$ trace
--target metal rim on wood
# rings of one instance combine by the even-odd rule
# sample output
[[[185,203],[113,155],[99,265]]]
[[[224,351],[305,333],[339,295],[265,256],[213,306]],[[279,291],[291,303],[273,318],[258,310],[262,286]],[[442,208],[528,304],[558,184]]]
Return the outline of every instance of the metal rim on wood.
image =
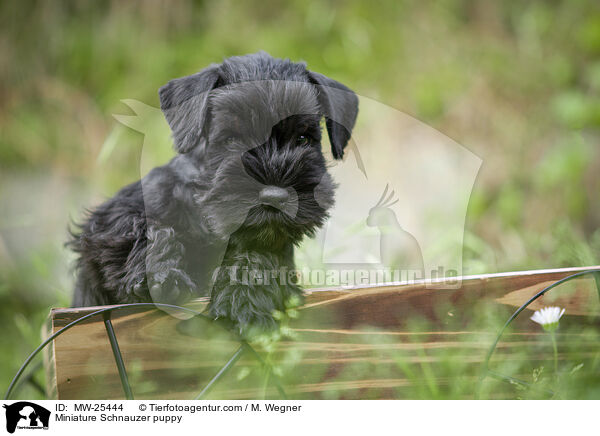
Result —
[[[195,310],[181,306],[161,303],[130,303],[103,308],[78,318],[51,335],[38,346],[26,359],[13,378],[4,396],[4,400],[8,400],[15,389],[22,375],[33,360],[42,350],[59,336],[76,325],[95,316],[102,315],[106,331],[115,360],[124,394],[127,399],[134,399],[133,391],[130,384],[122,354],[112,325],[111,316],[114,311],[130,308],[155,308],[180,310],[205,319],[209,321],[214,322],[211,318]],[[264,367],[269,368],[267,364],[246,340],[240,339],[241,346],[232,357],[217,373],[195,399],[201,399],[205,397],[213,386],[218,382],[239,359],[246,351]],[[272,377],[273,382],[282,398],[287,398],[278,378]],[[229,331],[223,324],[217,323],[224,329]],[[28,379],[33,380],[29,374]]]
[[[51,335],[38,346],[27,358],[17,372],[7,390],[3,400],[8,400],[18,383],[22,375],[33,360],[45,347],[66,331],[92,317],[102,314],[106,331],[111,347],[124,393],[127,399],[134,399],[133,392],[130,385],[125,365],[112,324],[111,316],[114,311],[129,308],[164,308],[181,310],[214,322],[211,318],[195,310],[181,306],[159,303],[130,303],[104,308],[85,315],[70,323]],[[551,290],[568,281],[590,274],[595,278],[599,299],[600,297],[600,270],[587,270],[566,277],[541,290],[522,305],[514,312],[501,329],[489,349],[482,365],[481,371],[474,398],[479,398],[481,387],[484,380],[489,377],[533,388],[530,383],[519,379],[494,372],[489,369],[489,362],[503,334],[514,319],[532,303]],[[250,344],[240,338],[240,347],[194,399],[203,399],[217,382],[224,377],[246,351],[264,367],[270,369],[268,365]],[[278,378],[271,371],[272,379],[281,397],[287,399],[285,392]],[[36,384],[32,378],[33,370],[27,377],[26,381]],[[543,391],[552,396],[555,392],[548,390]],[[222,328],[226,329],[221,323]]]
[[[600,299],[600,271],[596,270],[586,270],[566,277],[546,287],[537,293],[515,311],[502,327],[488,351],[485,359],[483,363],[475,394],[475,398],[478,400],[483,382],[488,376],[512,383],[516,383],[525,386],[534,387],[529,383],[519,379],[494,372],[489,370],[489,362],[503,334],[508,327],[517,317],[523,311],[532,303],[551,290],[571,280],[587,275],[592,274],[595,280],[599,299]],[[544,389],[545,392],[552,396],[555,394],[553,391]]]

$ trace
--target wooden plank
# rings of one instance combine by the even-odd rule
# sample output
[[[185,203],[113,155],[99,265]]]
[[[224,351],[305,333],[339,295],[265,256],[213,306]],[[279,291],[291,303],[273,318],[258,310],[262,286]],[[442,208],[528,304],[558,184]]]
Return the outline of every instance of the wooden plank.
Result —
[[[296,398],[396,398],[416,392],[424,381],[412,374],[414,366],[421,374],[429,364],[442,368],[450,358],[464,366],[465,379],[476,373],[497,331],[497,324],[483,324],[474,330],[473,317],[479,307],[491,307],[498,318],[505,320],[513,310],[544,287],[572,274],[589,269],[600,270],[600,266],[586,268],[534,271],[464,277],[452,281],[438,280],[434,283],[400,283],[339,289],[317,289],[307,291],[306,303],[300,310],[300,317],[290,324],[293,339],[280,342],[268,357],[280,372],[288,393]],[[235,351],[240,346],[235,337],[214,324],[201,319],[181,320],[159,310],[128,310],[113,313],[113,322],[136,399],[155,398],[189,399],[194,397]],[[48,391],[60,399],[115,399],[124,397],[101,317],[94,318],[56,338],[53,351],[55,367]],[[549,293],[532,306],[532,310],[547,305],[558,305],[567,309],[565,318],[576,319],[578,323],[597,322],[589,316],[600,314],[600,306],[595,281],[589,276],[565,285],[565,290]],[[257,362],[245,355],[228,376],[211,393],[212,398],[248,398],[277,397],[276,391],[264,383],[265,377]],[[542,330],[523,314],[499,346],[497,355],[504,361],[519,359],[523,352],[544,344]],[[49,319],[50,330],[55,332],[70,322],[99,308],[52,309]],[[583,360],[597,352],[597,343],[577,335],[578,353]],[[436,385],[442,391],[453,386],[442,370],[436,369]],[[574,337],[566,332],[559,335],[559,350],[574,342]],[[538,355],[529,358],[534,362],[548,358],[545,347]],[[190,306],[202,311],[207,300],[197,300]]]
[[[56,376],[55,343],[54,341],[43,349],[43,361],[46,379],[46,398],[54,398],[58,397]],[[42,326],[42,338],[48,338],[53,332],[52,320],[50,318],[49,321]]]

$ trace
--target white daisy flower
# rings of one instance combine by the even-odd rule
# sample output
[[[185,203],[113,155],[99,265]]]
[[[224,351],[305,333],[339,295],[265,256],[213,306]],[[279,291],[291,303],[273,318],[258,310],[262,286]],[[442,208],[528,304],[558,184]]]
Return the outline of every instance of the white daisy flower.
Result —
[[[541,309],[536,311],[531,318],[531,320],[541,325],[545,330],[550,331],[554,331],[558,327],[559,321],[566,309],[558,307],[545,307]]]

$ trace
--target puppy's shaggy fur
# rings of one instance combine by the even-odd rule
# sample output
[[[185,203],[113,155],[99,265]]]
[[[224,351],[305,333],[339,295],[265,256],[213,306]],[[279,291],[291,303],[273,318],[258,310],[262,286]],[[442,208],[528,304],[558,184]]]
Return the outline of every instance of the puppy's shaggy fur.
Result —
[[[322,225],[334,200],[334,183],[328,173],[321,147],[320,119],[324,116],[334,158],[340,159],[351,135],[358,109],[357,96],[342,84],[306,69],[306,64],[277,59],[262,53],[230,58],[219,65],[213,65],[193,75],[173,80],[159,90],[161,108],[172,130],[177,155],[168,164],[154,169],[141,180],[126,187],[90,213],[72,234],[70,245],[78,254],[78,273],[73,305],[82,306],[154,301],[180,304],[194,296],[210,296],[209,312],[216,318],[228,318],[242,331],[249,327],[274,328],[273,310],[284,310],[291,297],[301,296],[301,290],[289,280],[281,280],[287,270],[293,269],[293,246]],[[267,280],[249,281],[239,272],[268,274]]]

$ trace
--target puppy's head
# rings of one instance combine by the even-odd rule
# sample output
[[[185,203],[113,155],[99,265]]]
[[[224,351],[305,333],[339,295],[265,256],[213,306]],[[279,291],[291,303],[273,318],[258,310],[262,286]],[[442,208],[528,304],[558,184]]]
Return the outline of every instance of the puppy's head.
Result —
[[[211,230],[223,238],[231,237],[244,243],[274,249],[300,241],[304,235],[311,235],[323,223],[334,200],[334,183],[329,175],[321,147],[320,121],[324,117],[333,158],[341,159],[352,132],[358,109],[358,100],[355,94],[345,86],[320,74],[309,71],[304,64],[275,59],[263,52],[252,55],[229,58],[219,65],[213,65],[194,75],[171,81],[160,90],[161,107],[172,129],[176,150],[189,156],[209,177],[210,183],[198,193],[197,201],[207,212],[206,216]]]

